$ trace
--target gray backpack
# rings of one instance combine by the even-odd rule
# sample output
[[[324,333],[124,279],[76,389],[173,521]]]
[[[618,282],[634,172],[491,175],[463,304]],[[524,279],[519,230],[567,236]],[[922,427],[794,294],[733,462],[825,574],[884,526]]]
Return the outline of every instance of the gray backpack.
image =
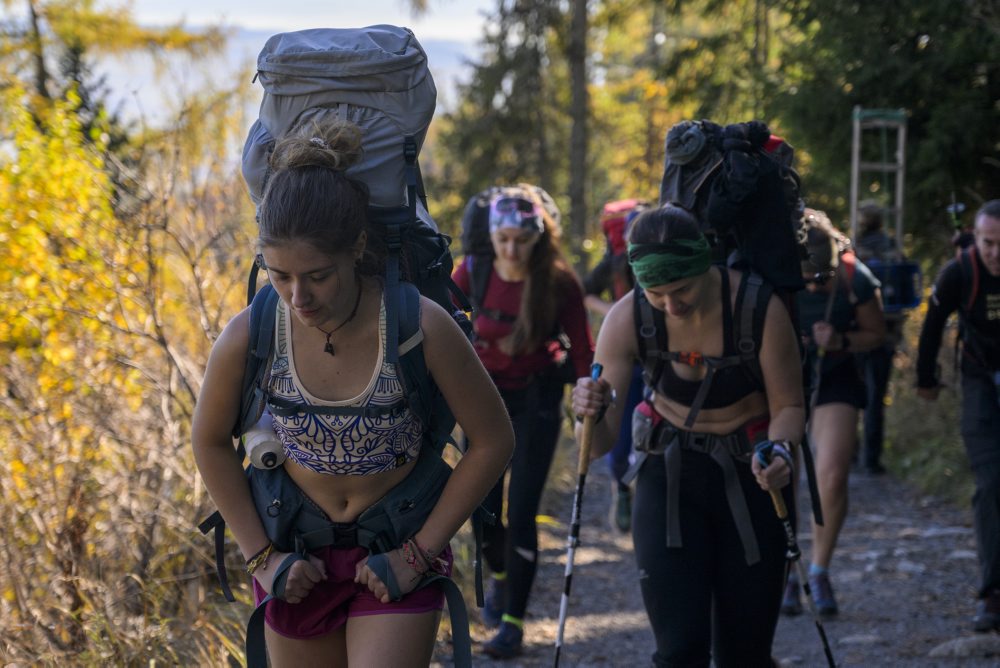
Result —
[[[372,205],[378,207],[407,206],[407,181],[402,151],[405,137],[413,140],[413,149],[419,152],[435,109],[436,89],[427,64],[426,54],[409,29],[386,25],[378,25],[360,29],[314,29],[274,35],[267,42],[257,58],[257,77],[265,90],[257,122],[251,127],[243,152],[242,170],[254,202],[259,205],[268,176],[268,158],[276,141],[308,122],[333,115],[356,123],[364,131],[364,159],[347,174],[369,185]]]
[[[399,352],[400,332],[419,325],[416,291],[443,306],[471,338],[472,327],[465,313],[471,307],[451,278],[453,266],[449,237],[440,232],[428,213],[417,158],[435,109],[436,91],[424,51],[410,30],[385,24],[358,29],[314,29],[271,36],[258,56],[256,78],[265,89],[258,119],[251,127],[243,151],[242,170],[253,202],[259,207],[270,175],[269,159],[277,140],[330,115],[358,124],[362,131],[363,159],[347,171],[347,176],[367,184],[370,194],[368,217],[374,232],[382,235],[388,252],[385,277],[386,349],[389,363],[402,365],[408,401],[427,426],[422,459],[447,468],[440,455],[454,425],[450,410],[423,364],[423,351],[419,345],[403,354]],[[274,307],[256,308],[268,291],[256,295],[256,264],[248,285],[248,300],[267,322],[251,320],[252,336],[264,333],[261,359],[248,355],[240,420],[234,427],[234,436],[240,435],[258,418],[263,403],[259,400],[261,379],[266,371]],[[453,581],[443,583],[452,617],[456,666],[471,665],[471,647],[464,601]],[[248,624],[247,655],[249,667],[265,665],[262,603]],[[204,533],[223,524],[217,513],[200,525]],[[378,518],[358,523],[362,530],[385,523]],[[373,555],[395,546],[372,544]],[[478,557],[481,527],[474,521]],[[482,605],[481,583],[477,576],[477,602]],[[403,483],[386,496],[405,493]],[[217,531],[216,549],[221,556],[221,537]],[[224,567],[219,567],[225,589]]]

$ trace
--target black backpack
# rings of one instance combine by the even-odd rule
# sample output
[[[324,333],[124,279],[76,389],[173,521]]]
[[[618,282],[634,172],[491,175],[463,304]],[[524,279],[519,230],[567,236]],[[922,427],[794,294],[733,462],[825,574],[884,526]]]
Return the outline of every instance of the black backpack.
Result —
[[[779,292],[786,303],[790,303],[786,296],[804,288],[799,263],[806,257],[805,232],[802,221],[804,206],[800,193],[800,178],[792,166],[794,150],[787,142],[771,133],[764,123],[757,121],[721,126],[706,120],[680,122],[668,131],[666,141],[667,152],[660,192],[660,204],[674,203],[694,213],[711,244],[717,262],[759,274]]]

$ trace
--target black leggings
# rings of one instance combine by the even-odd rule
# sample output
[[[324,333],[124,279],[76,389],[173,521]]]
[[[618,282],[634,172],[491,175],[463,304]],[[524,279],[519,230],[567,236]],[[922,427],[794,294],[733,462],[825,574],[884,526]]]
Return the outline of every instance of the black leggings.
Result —
[[[747,566],[742,545],[725,495],[722,471],[709,455],[685,450],[682,454],[679,508],[683,548],[666,548],[666,476],[662,456],[650,456],[642,466],[636,486],[633,521],[634,543],[642,595],[656,642],[654,666],[708,667],[713,656],[717,667],[763,668],[772,666],[770,650],[777,623],[786,569],[786,542],[783,528],[775,513],[769,493],[759,489],[748,464],[734,461],[759,544],[761,560],[752,566]],[[782,493],[791,511],[790,484]]]
[[[522,390],[500,390],[501,394],[511,418],[515,435],[515,449],[508,469],[509,479],[507,498],[507,528],[502,522],[504,475],[484,500],[484,507],[497,517],[496,525],[484,527],[484,558],[493,573],[506,572],[507,580],[503,612],[519,619],[524,618],[537,567],[538,543],[536,517],[559,435],[562,418],[563,384],[555,379],[541,378]]]

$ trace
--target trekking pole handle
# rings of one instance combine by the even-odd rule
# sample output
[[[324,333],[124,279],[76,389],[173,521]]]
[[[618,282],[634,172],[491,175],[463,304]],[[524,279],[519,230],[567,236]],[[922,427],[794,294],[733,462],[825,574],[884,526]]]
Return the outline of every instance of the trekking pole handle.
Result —
[[[769,491],[776,513],[780,520],[785,521],[788,517],[788,513],[786,505],[780,491],[781,490],[771,489]]]
[[[580,448],[578,463],[578,475],[585,475],[589,469],[591,445],[593,436],[593,431],[596,420],[595,416],[587,415],[583,421]],[[597,381],[600,377],[604,366],[598,363],[593,363],[591,367],[591,379]]]

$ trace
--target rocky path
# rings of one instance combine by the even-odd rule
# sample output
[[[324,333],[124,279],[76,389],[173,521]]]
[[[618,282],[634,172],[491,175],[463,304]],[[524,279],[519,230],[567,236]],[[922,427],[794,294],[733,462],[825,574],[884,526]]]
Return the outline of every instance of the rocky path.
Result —
[[[891,475],[875,477],[852,473],[850,485],[851,509],[833,564],[833,582],[842,612],[837,619],[823,622],[838,666],[986,667],[1000,665],[1000,634],[972,634],[970,626],[977,569],[970,511],[923,498]],[[600,463],[592,468],[585,493],[582,545],[576,552],[572,595],[561,660],[562,666],[649,666],[653,645],[637,585],[630,537],[611,528],[608,517],[611,500],[609,479]],[[527,620],[525,655],[515,660],[499,663],[479,654],[474,656],[475,666],[516,668],[552,665],[565,563],[565,547],[574,483],[572,473],[554,476],[542,507],[541,562]],[[826,667],[819,636],[808,611],[802,616],[780,619],[773,652],[785,667]],[[489,639],[490,631],[473,622],[473,642]],[[441,642],[437,665],[450,666],[449,647]],[[810,543],[808,527],[799,536],[803,551],[808,556]],[[572,471],[572,465],[557,466],[555,470]]]

